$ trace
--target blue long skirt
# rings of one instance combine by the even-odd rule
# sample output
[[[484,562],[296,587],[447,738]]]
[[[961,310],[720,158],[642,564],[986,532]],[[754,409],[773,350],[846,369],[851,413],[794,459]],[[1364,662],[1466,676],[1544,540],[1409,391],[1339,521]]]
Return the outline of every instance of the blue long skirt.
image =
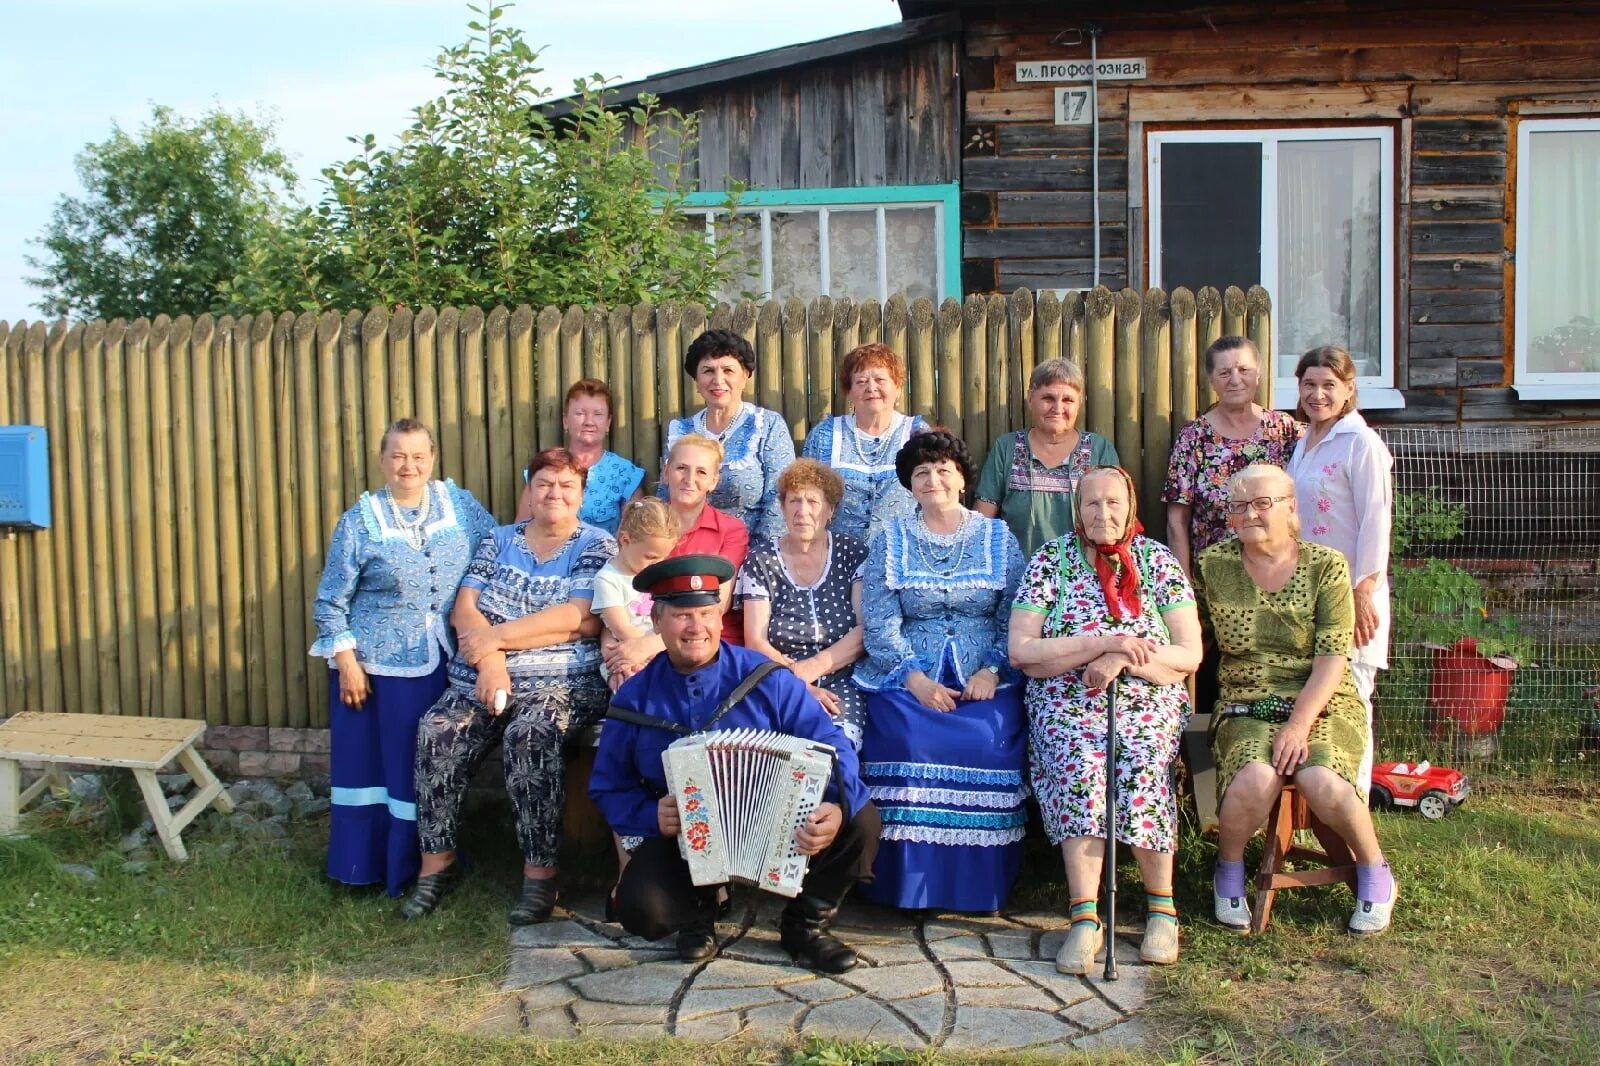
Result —
[[[865,732],[861,750],[863,776],[884,822],[872,882],[857,889],[869,899],[896,907],[965,912],[1000,910],[1019,871],[1026,817],[1023,805],[1027,722],[1020,685],[1001,688],[990,701],[959,702],[955,710],[946,714],[922,706],[909,691],[899,689],[868,693]]]
[[[331,879],[350,884],[382,883],[390,896],[398,897],[416,877],[420,866],[414,774],[418,721],[444,691],[447,681],[443,662],[433,673],[420,677],[396,677],[368,674],[371,691],[363,708],[351,709],[340,699],[338,671],[330,671],[331,812],[327,872]]]

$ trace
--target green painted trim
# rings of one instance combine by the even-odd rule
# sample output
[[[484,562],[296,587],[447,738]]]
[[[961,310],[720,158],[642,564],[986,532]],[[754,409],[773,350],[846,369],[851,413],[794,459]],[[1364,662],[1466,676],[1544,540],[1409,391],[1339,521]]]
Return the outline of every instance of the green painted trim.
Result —
[[[925,203],[942,205],[944,237],[945,298],[961,299],[961,263],[960,185],[956,181],[947,184],[836,188],[783,189],[747,189],[738,195],[739,209],[772,208],[788,206],[811,208],[845,206]],[[685,194],[679,207],[694,209],[723,208],[728,204],[729,193],[704,191]]]

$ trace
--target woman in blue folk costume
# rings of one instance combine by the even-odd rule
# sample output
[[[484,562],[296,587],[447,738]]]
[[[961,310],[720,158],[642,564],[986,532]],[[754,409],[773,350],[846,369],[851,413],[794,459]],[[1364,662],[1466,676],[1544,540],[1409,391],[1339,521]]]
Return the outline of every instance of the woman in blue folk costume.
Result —
[[[913,497],[896,479],[895,456],[911,435],[929,428],[922,416],[901,414],[896,408],[905,382],[905,366],[896,352],[885,344],[871,343],[856,347],[846,355],[839,368],[839,386],[847,395],[851,410],[848,414],[828,417],[816,423],[805,440],[803,455],[830,466],[845,482],[844,496],[829,527],[832,532],[855,537],[866,545],[891,520],[911,513],[916,508]]]
[[[318,636],[309,654],[330,660],[330,707],[332,806],[327,872],[331,879],[351,884],[382,883],[390,896],[399,896],[417,874],[419,862],[413,773],[418,720],[445,689],[446,665],[455,645],[448,621],[460,581],[482,536],[494,528],[494,520],[470,493],[447,481],[430,480],[436,456],[433,434],[423,423],[410,418],[398,420],[385,433],[379,446],[386,487],[363,496],[338,520],[312,610]]]
[[[717,481],[708,498],[709,505],[743,522],[751,538],[780,536],[785,531],[776,489],[778,476],[796,457],[793,439],[783,415],[745,400],[743,394],[756,369],[755,354],[750,342],[732,330],[710,328],[691,343],[683,358],[683,367],[706,405],[698,414],[669,421],[663,455],[669,455],[680,437],[695,433],[720,443],[725,452]],[[667,499],[665,479],[657,494]]]
[[[863,777],[882,816],[882,833],[868,898],[900,908],[983,913],[1000,909],[1018,872],[1025,821],[1023,806],[1026,721],[1019,675],[1007,664],[1007,623],[1024,564],[1017,539],[1004,522],[969,511],[960,501],[975,471],[967,446],[946,430],[914,434],[895,458],[898,478],[917,501],[916,513],[892,520],[869,548],[863,595],[866,660],[857,666],[855,679],[868,696],[862,752]]]

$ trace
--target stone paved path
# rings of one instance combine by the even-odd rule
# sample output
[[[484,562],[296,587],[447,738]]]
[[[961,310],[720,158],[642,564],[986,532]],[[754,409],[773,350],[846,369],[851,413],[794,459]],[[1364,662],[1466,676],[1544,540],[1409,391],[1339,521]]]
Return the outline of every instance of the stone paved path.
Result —
[[[626,935],[618,926],[603,922],[599,896],[561,907],[549,923],[514,930],[503,1004],[484,1027],[560,1038],[593,1035],[622,1039],[670,1035],[712,1041],[743,1037],[781,1042],[797,1034],[871,1040],[909,1048],[994,1049],[1134,1048],[1144,1040],[1144,1025],[1135,1015],[1145,1000],[1149,968],[1137,957],[1138,929],[1121,929],[1117,945],[1121,980],[1110,983],[1058,974],[1052,961],[1068,922],[1059,914],[1013,914],[998,918],[941,917],[922,921],[867,904],[846,905],[835,930],[862,955],[862,965],[837,979],[794,967],[778,942],[776,919],[783,900],[753,891],[738,894],[732,913],[718,925],[721,954],[706,964],[690,965],[675,959],[670,938],[654,943]]]

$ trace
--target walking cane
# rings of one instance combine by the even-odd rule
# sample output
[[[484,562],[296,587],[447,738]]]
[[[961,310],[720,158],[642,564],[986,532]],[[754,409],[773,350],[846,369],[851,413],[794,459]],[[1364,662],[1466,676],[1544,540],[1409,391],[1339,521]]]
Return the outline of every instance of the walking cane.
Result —
[[[1106,898],[1106,920],[1105,957],[1103,981],[1115,981],[1119,978],[1115,954],[1116,907],[1116,840],[1114,826],[1116,795],[1115,767],[1117,755],[1116,704],[1120,675],[1108,681],[1106,689],[1106,715],[1107,719],[1106,752],[1105,844],[1103,862],[1104,893]]]

